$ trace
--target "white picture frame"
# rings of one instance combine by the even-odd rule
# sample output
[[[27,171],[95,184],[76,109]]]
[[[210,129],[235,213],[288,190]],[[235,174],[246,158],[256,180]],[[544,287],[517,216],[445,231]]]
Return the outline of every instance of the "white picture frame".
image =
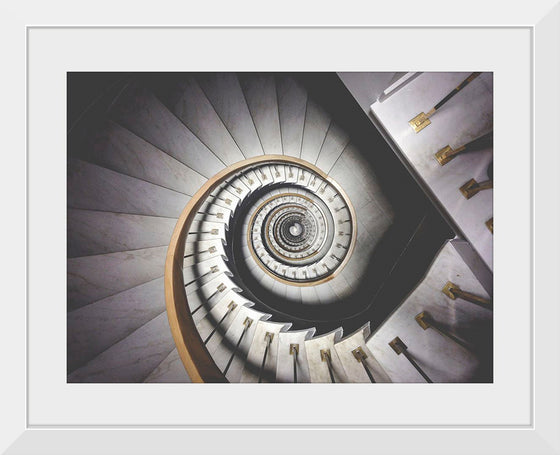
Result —
[[[7,138],[3,185],[4,221],[2,231],[9,252],[1,267],[7,290],[0,338],[3,364],[0,448],[5,454],[192,453],[352,453],[367,452],[448,454],[455,453],[560,454],[560,347],[558,307],[553,285],[560,275],[558,237],[560,230],[559,141],[560,105],[560,3],[556,0],[521,5],[514,11],[508,5],[477,2],[442,9],[438,2],[402,2],[372,7],[373,11],[360,11],[343,4],[344,10],[327,11],[327,5],[282,4],[272,19],[248,14],[238,5],[184,5],[176,10],[165,4],[150,5],[156,10],[139,11],[134,4],[93,5],[91,16],[83,17],[34,3],[14,7],[2,16],[2,40],[7,46],[3,80],[8,101],[1,115]],[[296,389],[279,385],[108,385],[66,384],[65,297],[65,174],[65,71],[209,70],[302,70],[333,71],[474,70],[495,71],[496,123],[496,176],[495,384],[383,385],[376,390],[359,385],[310,385]],[[527,86],[519,87],[515,98],[503,74],[509,63],[526,72]],[[508,155],[520,136],[531,149]],[[478,39],[489,47],[477,57],[471,49],[481,49]],[[186,24],[176,25],[180,12]],[[226,44],[233,47],[226,52],[219,51]],[[192,65],[179,58],[189,55]],[[185,54],[177,52],[184,41]],[[72,3],[62,2],[70,12]]]

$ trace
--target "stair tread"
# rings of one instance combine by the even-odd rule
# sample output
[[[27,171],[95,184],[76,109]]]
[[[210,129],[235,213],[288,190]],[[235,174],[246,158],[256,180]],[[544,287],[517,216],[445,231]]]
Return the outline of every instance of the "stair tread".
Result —
[[[265,154],[273,154],[282,155],[280,128],[276,90],[276,86],[274,76],[269,74],[248,75],[240,74],[239,79],[242,88]]]
[[[166,106],[149,91],[137,85],[131,84],[121,95],[119,99],[113,106],[110,112],[111,117],[134,133],[170,155],[206,178],[210,178],[224,168],[225,166]]]
[[[217,157],[227,165],[231,165],[245,158],[210,102],[193,76],[188,76],[183,79],[179,85],[169,104],[171,109],[206,145]]]
[[[317,104],[312,98],[308,99],[305,120],[304,132],[302,140],[301,158],[313,164],[316,163],[322,146],[331,122],[331,118],[322,107]]]
[[[277,80],[278,103],[283,154],[288,156],[299,157],[301,153],[302,142],[307,102],[307,93],[300,83],[291,77],[279,76]]]
[[[70,159],[68,175],[68,199],[67,204],[69,208],[86,209],[130,214],[160,216],[177,219],[190,198],[186,195],[92,164],[76,159]]]
[[[67,354],[68,373],[73,371],[84,364],[158,315],[165,311],[164,286],[163,277],[150,281],[97,301],[67,314],[67,337],[68,341]]]
[[[68,208],[67,215],[68,248],[67,253],[68,258],[133,250],[167,245],[176,223],[176,219],[150,216],[146,215],[138,215],[110,212],[106,212]]]
[[[88,304],[137,286],[162,276],[164,271],[164,267],[167,250],[166,246],[76,258],[67,259],[67,296],[68,310],[73,310]]]
[[[292,330],[280,333],[278,337],[278,348],[276,374],[276,382],[283,382],[294,383],[293,356],[290,352],[290,344],[298,344],[297,365],[297,383],[306,383],[310,382],[309,366],[307,360],[307,355],[305,347],[305,340],[313,338],[316,328],[296,331]]]
[[[70,150],[73,156],[112,170],[192,196],[205,182],[206,178],[165,152],[159,149],[127,129],[120,125],[111,121],[106,121],[91,139],[87,145],[76,150]]]
[[[82,367],[68,375],[68,382],[89,382],[100,383],[111,382],[128,383],[141,382],[155,369],[174,347],[174,342],[170,332],[166,313],[161,313],[125,338],[112,346],[97,356]]]
[[[176,348],[149,374],[149,376],[143,381],[147,383],[192,383],[187,373]]]
[[[234,73],[214,73],[197,76],[197,79],[204,92],[237,144],[244,156],[248,158],[264,154],[250,113],[237,77]]]

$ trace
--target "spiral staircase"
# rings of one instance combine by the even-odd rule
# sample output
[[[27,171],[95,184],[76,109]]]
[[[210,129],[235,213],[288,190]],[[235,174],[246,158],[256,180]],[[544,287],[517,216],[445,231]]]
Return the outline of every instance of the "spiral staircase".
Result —
[[[335,74],[174,73],[162,74],[69,75],[68,188],[68,257],[67,382],[333,382],[488,382],[492,380],[492,319],[491,294],[469,259],[470,243],[457,235],[457,229],[438,210]]]

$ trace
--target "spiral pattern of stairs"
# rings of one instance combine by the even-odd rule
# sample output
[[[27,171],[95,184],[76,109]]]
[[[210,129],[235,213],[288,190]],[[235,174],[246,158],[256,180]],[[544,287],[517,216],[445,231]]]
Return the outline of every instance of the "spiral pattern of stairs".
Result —
[[[164,265],[168,243],[182,210],[205,183],[212,182],[212,190],[199,205],[183,246],[183,281],[189,310],[199,335],[218,368],[229,382],[388,382],[392,380],[371,345],[370,325],[379,326],[421,279],[449,233],[439,226],[434,236],[420,237],[430,222],[420,196],[391,197],[392,176],[387,177],[363,149],[351,140],[352,136],[314,94],[306,80],[290,74],[174,74],[163,78],[129,75],[113,83],[73,126],[69,132],[68,200],[68,382],[190,382],[169,329],[164,299]],[[400,267],[412,245],[423,257],[412,261]],[[219,175],[234,165],[241,169],[225,179]]]

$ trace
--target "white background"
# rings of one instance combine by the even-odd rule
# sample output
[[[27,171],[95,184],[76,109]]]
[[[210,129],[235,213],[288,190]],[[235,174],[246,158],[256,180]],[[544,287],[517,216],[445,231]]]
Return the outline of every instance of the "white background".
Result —
[[[560,453],[559,428],[560,338],[557,284],[559,275],[560,188],[558,184],[560,45],[558,0],[539,0],[516,4],[475,0],[459,7],[444,1],[402,1],[370,4],[370,10],[348,0],[342,4],[326,0],[317,4],[287,0],[273,6],[258,2],[215,2],[191,4],[172,1],[121,3],[103,0],[86,4],[55,0],[2,3],[0,18],[3,53],[3,107],[0,111],[3,138],[2,177],[2,232],[4,257],[1,265],[3,313],[0,347],[2,352],[0,449],[13,453],[132,453],[136,455],[159,453],[352,453],[358,452],[450,454],[494,453],[515,454]],[[83,399],[93,390],[85,386],[76,392],[65,384],[65,260],[64,207],[65,107],[64,70],[192,70],[191,62],[199,62],[195,69],[344,70],[472,70],[473,53],[481,70],[495,71],[496,175],[495,201],[496,221],[496,388],[512,402],[522,400],[514,419],[526,422],[531,415],[528,355],[533,353],[536,376],[532,427],[485,427],[487,416],[500,417],[488,402],[476,401],[479,407],[467,415],[482,429],[425,429],[429,419],[448,421],[462,417],[457,402],[470,386],[435,385],[416,389],[416,397],[405,398],[397,392],[409,386],[391,385],[382,392],[348,393],[354,387],[312,395],[308,392],[319,386],[289,390],[289,399],[273,407],[256,400],[257,387],[249,387],[240,407],[230,401],[244,386],[230,385],[206,403],[244,418],[252,414],[261,422],[281,409],[308,416],[308,424],[325,414],[338,425],[348,423],[348,415],[330,399],[338,395],[355,404],[356,420],[372,418],[405,422],[421,416],[421,425],[361,430],[259,430],[141,430],[27,430],[27,416],[31,423],[62,421],[74,426],[81,413],[83,420],[126,420],[119,407],[129,405],[151,424],[199,413],[194,401],[203,389],[167,388],[165,395],[147,386],[112,386],[95,394],[102,406],[89,410]],[[163,47],[138,33],[117,45],[110,33],[74,48],[77,30],[66,31],[62,44],[48,46],[30,65],[31,75],[46,59],[51,64],[40,69],[47,83],[32,101],[39,117],[33,118],[29,165],[29,186],[35,200],[29,206],[30,251],[29,299],[34,357],[30,359],[31,401],[26,401],[25,240],[26,203],[25,182],[25,26],[44,25],[151,24],[314,24],[455,26],[460,25],[522,25],[521,49],[507,39],[508,29],[486,30],[492,37],[481,49],[473,38],[459,46],[445,30],[429,40],[414,29],[401,30],[409,34],[372,39],[364,29],[347,32],[361,39],[345,48],[340,33],[331,45],[314,35],[291,42],[292,29],[284,34],[282,45],[270,48],[260,34],[243,48],[236,48],[230,37],[191,41],[165,42]],[[535,344],[531,345],[528,330],[533,326],[530,308],[528,259],[530,218],[527,212],[527,179],[512,183],[507,176],[511,167],[522,179],[531,173],[530,149],[516,146],[513,165],[511,155],[500,152],[512,134],[526,143],[529,125],[523,105],[528,105],[529,86],[511,87],[508,74],[498,74],[498,67],[506,68],[520,58],[523,78],[530,77],[526,48],[532,46],[527,32],[534,29],[536,113],[535,202]],[[500,291],[520,285],[522,290],[502,305]],[[499,376],[512,363],[519,366],[511,377]],[[275,400],[275,389],[262,390],[268,400]],[[518,325],[504,322],[519,312]],[[75,416],[68,414],[71,407],[83,407]],[[524,348],[519,352],[509,348],[511,342]],[[44,394],[53,395],[50,411]],[[221,52],[215,56],[207,52],[212,46]],[[42,271],[53,280],[39,281]],[[237,417],[226,422],[229,426],[239,423]],[[389,407],[379,400],[391,396]],[[497,130],[499,124],[508,128],[504,133]],[[39,256],[54,250],[52,258]],[[47,387],[39,385],[43,374]],[[508,388],[510,379],[519,386]],[[514,121],[507,126],[503,116]]]

